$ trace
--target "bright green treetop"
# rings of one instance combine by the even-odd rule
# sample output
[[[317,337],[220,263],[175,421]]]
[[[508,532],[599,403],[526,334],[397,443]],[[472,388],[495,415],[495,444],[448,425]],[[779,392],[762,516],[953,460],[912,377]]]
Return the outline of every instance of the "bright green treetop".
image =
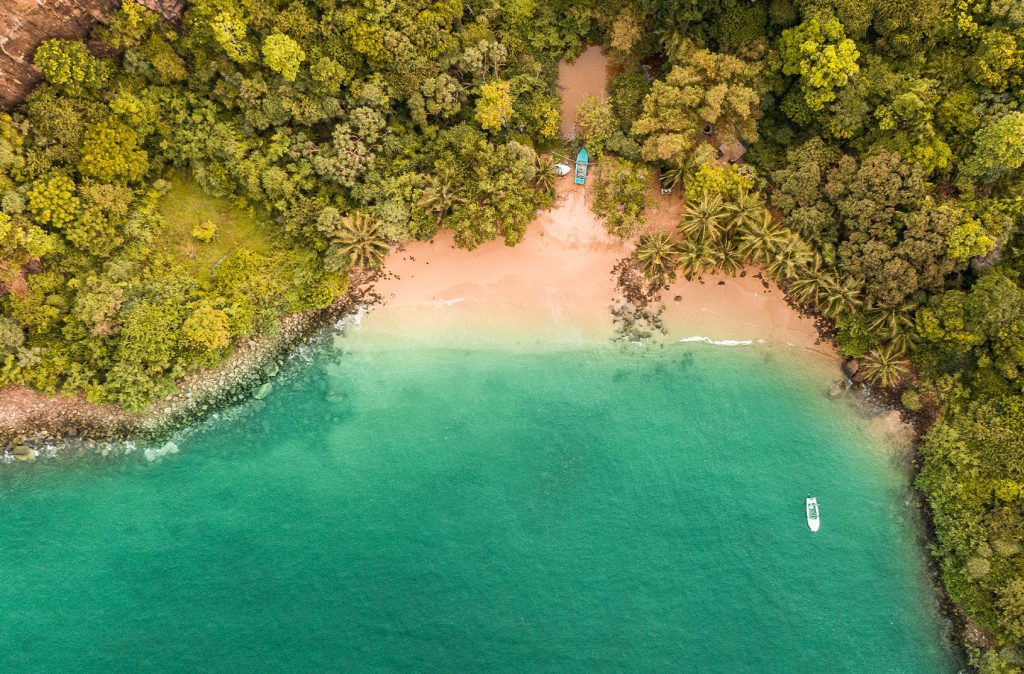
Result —
[[[761,115],[760,99],[756,89],[757,68],[733,56],[685,46],[677,54],[678,65],[674,65],[664,81],[655,82],[643,102],[643,113],[633,125],[632,133],[645,138],[642,150],[644,159],[670,162],[680,165],[692,156],[710,128],[720,140],[738,139],[757,140],[757,122]]]
[[[976,178],[984,182],[992,182],[1008,172],[1020,168],[1024,163],[1024,112],[1014,111],[1003,116],[996,121],[984,126],[974,136],[975,151],[962,166],[961,174],[967,177]]]
[[[306,58],[306,53],[295,40],[284,34],[272,34],[265,39],[262,49],[264,61],[269,68],[278,73],[287,81],[294,81],[298,74],[299,67]]]
[[[109,67],[106,62],[91,55],[82,42],[57,39],[48,39],[37,48],[34,57],[34,63],[41,69],[46,80],[57,87],[72,93],[82,87],[96,87],[104,83],[107,79]]]
[[[188,343],[197,348],[212,351],[225,348],[230,345],[231,335],[228,316],[222,309],[218,309],[207,303],[201,303],[184,322],[182,329],[182,333]]]
[[[498,131],[506,125],[513,112],[513,97],[511,93],[511,82],[506,80],[495,80],[481,85],[481,93],[476,105],[475,118],[486,131]]]
[[[246,23],[243,18],[234,12],[221,12],[214,17],[209,24],[217,43],[232,60],[238,63],[248,63],[254,60],[252,45],[248,43]]]
[[[948,256],[954,260],[963,261],[971,258],[985,255],[993,249],[996,243],[994,239],[986,232],[979,221],[971,219],[964,222],[952,229],[946,237],[947,251]]]
[[[816,18],[810,18],[794,28],[783,31],[780,43],[780,49],[783,62],[783,73],[787,75],[798,75],[806,103],[811,110],[818,111],[836,98],[836,89],[843,87],[859,72],[858,59],[860,54],[853,40],[846,38],[843,28],[838,19],[831,19],[823,22]]]
[[[119,182],[128,183],[140,181],[148,169],[148,154],[139,147],[139,136],[133,128],[113,118],[109,118],[100,122],[86,132],[78,170],[85,176],[90,177],[102,182]]]
[[[80,208],[80,201],[75,194],[76,186],[73,180],[63,175],[59,175],[34,183],[28,194],[28,209],[37,223],[50,226],[57,229],[61,229],[74,220]]]

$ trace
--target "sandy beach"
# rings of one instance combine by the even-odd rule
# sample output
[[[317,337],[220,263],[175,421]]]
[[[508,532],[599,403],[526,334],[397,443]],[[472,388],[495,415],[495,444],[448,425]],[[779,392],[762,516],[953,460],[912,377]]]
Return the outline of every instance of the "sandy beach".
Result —
[[[375,286],[384,301],[364,319],[375,335],[409,336],[410,324],[434,340],[438,334],[451,343],[479,342],[489,334],[506,341],[511,337],[556,343],[607,341],[615,336],[611,309],[619,298],[613,269],[618,261],[630,254],[633,243],[610,236],[588,207],[588,192],[567,177],[559,180],[559,199],[553,209],[542,213],[529,227],[523,243],[511,248],[496,240],[469,252],[454,248],[451,236],[444,232],[431,242],[414,242],[387,258],[387,277]],[[762,341],[811,350],[834,357],[832,346],[820,342],[813,321],[801,316],[787,304],[782,292],[773,284],[755,277],[756,270],[748,270],[745,277],[706,276],[699,280],[679,280],[663,293],[665,341],[704,339],[725,344]],[[648,214],[654,227],[678,215],[678,197],[669,196]]]
[[[631,253],[633,243],[610,236],[588,207],[586,191],[566,178],[559,183],[559,198],[553,210],[543,212],[529,227],[524,241],[512,248],[496,240],[469,252],[454,247],[451,235],[443,231],[433,242],[413,242],[388,257],[385,278],[374,285],[382,301],[360,319],[361,328],[347,335],[375,349],[402,348],[417,344],[472,348],[523,346],[539,350],[610,344],[617,337],[611,309],[621,300],[612,270],[620,260]],[[690,281],[680,278],[662,293],[664,334],[653,338],[662,342],[705,342],[724,347],[753,345],[789,350],[820,377],[824,388],[834,388],[844,381],[838,365],[841,358],[831,343],[820,340],[813,320],[798,313],[786,302],[783,292],[772,282],[756,277],[757,269],[748,269],[743,277],[712,275]],[[855,397],[843,398],[862,411],[864,431],[871,436],[873,443],[902,462],[913,440],[913,427],[902,421],[897,410],[880,411]],[[647,214],[654,227],[663,228],[679,214],[678,196],[659,197],[665,201]]]

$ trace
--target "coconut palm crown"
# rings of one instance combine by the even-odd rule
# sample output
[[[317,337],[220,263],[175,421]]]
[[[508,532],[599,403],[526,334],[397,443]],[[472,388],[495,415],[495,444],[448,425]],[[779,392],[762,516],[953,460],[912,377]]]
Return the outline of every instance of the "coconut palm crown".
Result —
[[[641,236],[634,252],[634,256],[645,274],[651,278],[673,276],[677,265],[676,252],[670,237],[664,233],[652,234],[648,233]]]
[[[347,216],[341,226],[338,235],[333,239],[330,254],[335,262],[333,266],[347,269],[353,267],[368,269],[380,269],[389,251],[388,243],[379,222],[371,216],[357,209]]]

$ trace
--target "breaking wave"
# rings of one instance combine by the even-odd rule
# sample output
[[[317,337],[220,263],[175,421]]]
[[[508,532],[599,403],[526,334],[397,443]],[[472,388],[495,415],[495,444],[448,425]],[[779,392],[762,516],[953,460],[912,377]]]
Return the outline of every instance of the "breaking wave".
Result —
[[[701,342],[717,346],[745,346],[752,345],[756,343],[765,343],[764,339],[752,340],[714,340],[705,336],[692,336],[679,339],[678,342]]]

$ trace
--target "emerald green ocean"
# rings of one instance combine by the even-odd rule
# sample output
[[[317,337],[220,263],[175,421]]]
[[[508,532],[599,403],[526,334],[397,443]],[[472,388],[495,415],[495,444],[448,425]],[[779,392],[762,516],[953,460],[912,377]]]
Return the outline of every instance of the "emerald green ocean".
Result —
[[[141,452],[0,466],[0,616],[0,672],[956,672],[932,591],[904,464],[848,403],[827,399],[827,380],[790,350],[759,345],[730,348],[691,343],[633,348],[457,348],[423,344],[374,348],[369,340],[343,340],[275,385],[274,393],[175,438],[181,452],[148,462]],[[810,532],[803,507],[806,495],[818,497],[822,530]]]

